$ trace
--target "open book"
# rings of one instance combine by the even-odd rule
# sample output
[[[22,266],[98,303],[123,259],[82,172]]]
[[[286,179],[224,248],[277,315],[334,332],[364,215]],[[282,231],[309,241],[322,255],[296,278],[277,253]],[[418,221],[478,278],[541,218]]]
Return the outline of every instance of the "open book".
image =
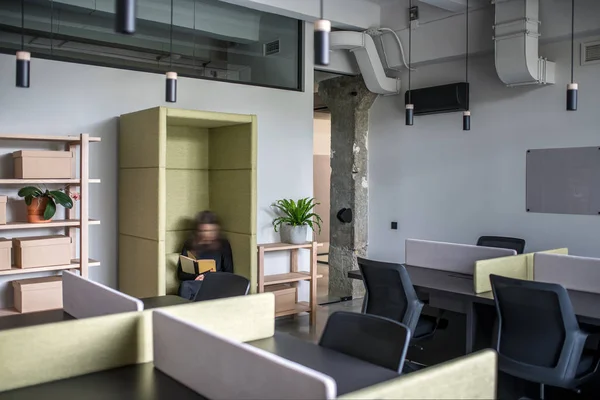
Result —
[[[187,252],[187,256],[181,255],[179,257],[182,268],[184,272],[192,274],[202,274],[208,272],[216,272],[216,264],[215,260],[197,260],[191,252]]]

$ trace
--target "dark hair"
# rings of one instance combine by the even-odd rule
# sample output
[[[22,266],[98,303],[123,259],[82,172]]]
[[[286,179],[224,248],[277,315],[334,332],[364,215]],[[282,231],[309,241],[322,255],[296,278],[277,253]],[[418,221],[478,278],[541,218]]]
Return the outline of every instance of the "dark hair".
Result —
[[[216,214],[215,213],[211,211],[206,210],[197,214],[196,219],[196,226],[206,224],[218,224],[218,219]]]

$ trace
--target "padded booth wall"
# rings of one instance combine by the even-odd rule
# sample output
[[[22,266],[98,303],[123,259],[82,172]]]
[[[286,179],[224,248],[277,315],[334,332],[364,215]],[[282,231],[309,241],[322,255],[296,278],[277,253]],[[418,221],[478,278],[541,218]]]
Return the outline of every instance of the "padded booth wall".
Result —
[[[216,212],[220,219],[224,233],[231,243],[233,253],[235,272],[250,279],[254,289],[256,281],[256,144],[257,136],[255,116],[173,109],[160,107],[121,116],[120,142],[119,193],[119,289],[128,294],[139,297],[176,293],[179,284],[176,274],[178,256],[184,242],[194,230],[193,220],[197,212],[208,209]]]

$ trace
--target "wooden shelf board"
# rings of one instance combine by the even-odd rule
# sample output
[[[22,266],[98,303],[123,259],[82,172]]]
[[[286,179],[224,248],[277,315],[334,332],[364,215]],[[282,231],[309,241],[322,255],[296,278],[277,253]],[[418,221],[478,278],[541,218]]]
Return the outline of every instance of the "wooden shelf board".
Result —
[[[17,222],[9,222],[4,225],[0,225],[0,231],[5,230],[30,229],[52,228],[55,227],[79,227],[80,224],[80,220],[74,219],[68,220],[54,220],[50,222],[46,223],[39,223]],[[91,219],[89,221],[89,225],[100,225],[100,221]]]
[[[5,185],[14,184],[65,184],[80,185],[81,182],[80,179],[0,179],[0,184],[7,184]],[[88,182],[91,183],[101,183],[101,179],[89,179]]]
[[[275,317],[279,317],[283,316],[296,314],[304,312],[310,312],[310,307],[308,302],[299,302],[295,304],[295,308],[290,310],[281,311],[275,314]]]
[[[272,285],[295,282],[307,280],[311,280],[311,276],[310,276],[309,272],[290,272],[290,273],[267,275],[264,278],[264,286],[268,286]],[[321,278],[323,276],[317,273],[317,278]]]
[[[73,143],[80,142],[80,136],[51,136],[39,135],[17,134],[0,134],[0,139],[11,140],[41,141],[58,142],[66,142]],[[89,142],[100,142],[102,138],[98,137],[93,137],[89,136]]]
[[[0,270],[0,276],[11,275],[26,274],[40,272],[56,271],[73,269],[77,269],[79,266],[79,259],[73,259],[71,264],[65,265],[50,266],[33,268],[16,268],[14,267],[8,270]],[[100,261],[89,259],[88,266],[91,267],[100,265]]]
[[[298,249],[310,249],[312,246],[312,242],[305,242],[307,243],[297,245],[293,244],[283,243],[274,243],[262,244],[258,245],[259,249],[261,246],[265,252],[278,251]],[[317,247],[323,246],[323,243],[317,243]]]
[[[5,309],[0,309],[0,317],[12,315],[21,314],[14,308],[3,308]]]

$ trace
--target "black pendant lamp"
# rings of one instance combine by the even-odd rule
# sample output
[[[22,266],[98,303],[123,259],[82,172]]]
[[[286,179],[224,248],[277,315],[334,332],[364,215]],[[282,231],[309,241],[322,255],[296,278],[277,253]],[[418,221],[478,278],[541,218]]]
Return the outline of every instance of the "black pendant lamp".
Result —
[[[177,100],[177,73],[172,71],[173,49],[173,0],[171,0],[171,14],[170,37],[170,54],[169,58],[170,62],[170,69],[172,70],[166,73],[166,93],[165,98],[166,102],[175,103]]]
[[[567,111],[577,111],[578,101],[578,84],[574,82],[574,19],[575,5],[574,0],[570,0],[572,1],[571,14],[571,82],[567,86]]]
[[[30,62],[31,54],[24,50],[24,0],[21,0],[21,26],[22,30],[21,35],[21,50],[16,52],[16,86],[23,88],[30,88]]]
[[[115,4],[116,6],[115,14],[116,18],[116,25],[115,29],[117,33],[128,34],[134,34],[136,29],[136,14],[137,0],[116,0]]]
[[[411,80],[412,60],[412,21],[409,21],[409,47],[408,54],[409,52],[408,69],[408,75],[409,73],[408,82],[408,102],[405,106],[405,124],[408,126],[412,126],[414,123],[414,104],[412,104]],[[412,0],[410,0],[409,5],[410,9],[412,9]]]
[[[316,65],[326,66],[329,65],[329,53],[330,45],[329,38],[331,30],[331,22],[323,18],[323,0],[320,0],[320,19],[314,23],[314,61]]]
[[[467,0],[466,3],[466,45],[465,68],[465,81],[467,84],[467,90],[469,90],[469,0]],[[470,131],[471,127],[471,113],[467,106],[467,110],[463,112],[463,131]]]

